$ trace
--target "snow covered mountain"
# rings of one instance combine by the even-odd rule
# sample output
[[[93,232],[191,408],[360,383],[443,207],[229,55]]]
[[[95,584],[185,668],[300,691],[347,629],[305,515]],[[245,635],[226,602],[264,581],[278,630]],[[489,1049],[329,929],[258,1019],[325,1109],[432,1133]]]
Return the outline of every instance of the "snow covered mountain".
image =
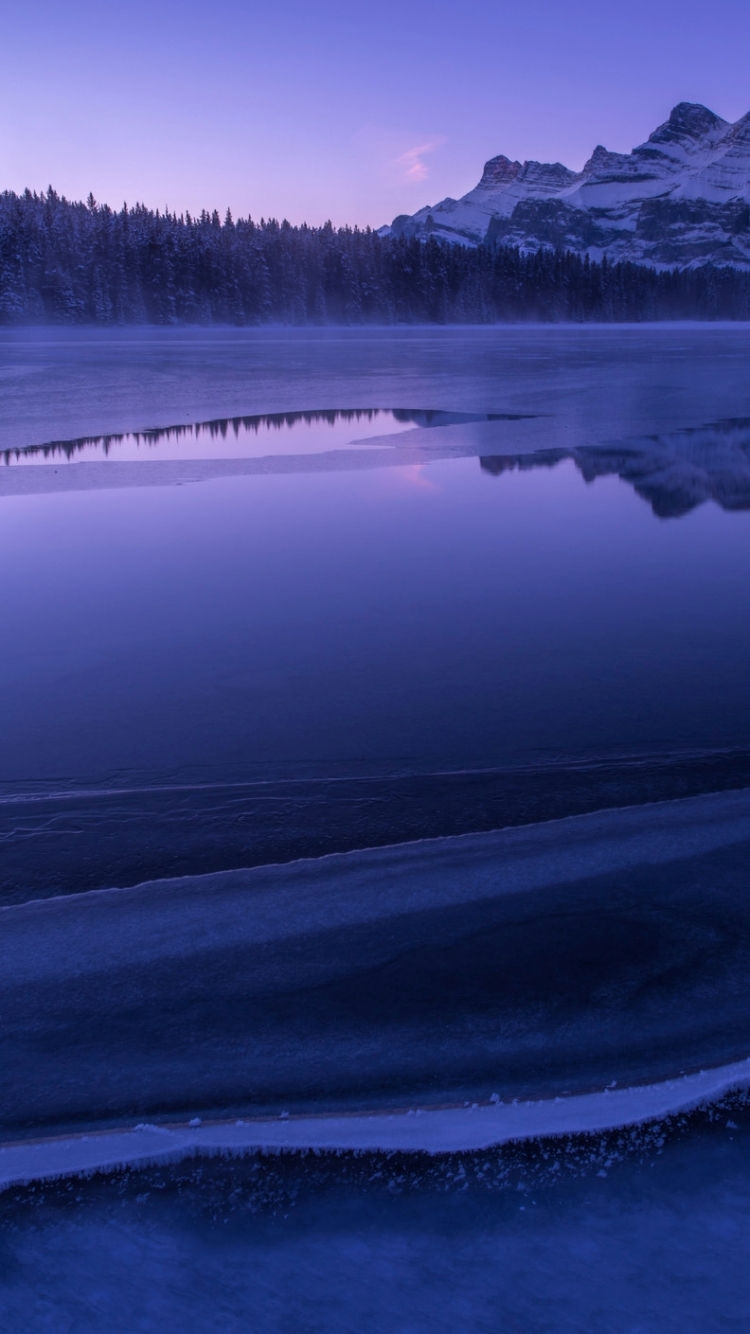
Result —
[[[732,125],[700,104],[680,103],[645,142],[626,155],[598,146],[579,174],[562,165],[513,161],[501,155],[487,161],[480,183],[460,200],[447,198],[412,215],[400,215],[382,233],[426,237],[431,235],[469,246],[485,241],[532,250],[549,247],[575,251],[595,259],[630,260],[658,267],[688,268],[709,264],[750,268],[750,112]]]

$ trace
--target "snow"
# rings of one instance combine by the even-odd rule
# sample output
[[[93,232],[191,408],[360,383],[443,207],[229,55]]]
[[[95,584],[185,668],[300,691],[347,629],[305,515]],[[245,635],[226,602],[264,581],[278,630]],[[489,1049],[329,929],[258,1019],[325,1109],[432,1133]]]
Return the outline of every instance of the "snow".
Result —
[[[198,1116],[181,1125],[140,1124],[133,1128],[7,1144],[0,1147],[0,1191],[19,1184],[118,1170],[126,1167],[178,1162],[186,1158],[291,1151],[444,1153],[473,1152],[528,1139],[598,1133],[662,1119],[677,1112],[689,1110],[750,1085],[750,1058],[717,1068],[652,1085],[616,1088],[583,1095],[507,1103],[492,1099],[489,1104],[442,1108],[412,1108],[401,1112],[344,1115],[292,1116],[284,1112],[277,1118],[205,1123]]]
[[[561,1334],[693,1334],[744,1327],[750,1293],[747,1254],[750,1220],[747,1108],[730,1104],[695,1113],[684,1129],[657,1126],[571,1142],[513,1145],[487,1154],[411,1159],[403,1155],[268,1155],[239,1159],[215,1158],[15,1189],[0,1197],[4,1226],[0,1294],[0,1327],[20,1333],[132,1334],[133,1330],[210,1334],[289,1334],[362,1334],[513,1330]]]
[[[750,201],[750,116],[730,125],[698,105],[679,104],[668,120],[630,154],[610,153],[600,144],[579,174],[560,165],[535,162],[511,163],[501,157],[490,161],[478,186],[457,201],[451,198],[394,221],[392,230],[421,235],[432,233],[458,243],[477,243],[484,239],[492,219],[505,220],[508,229],[503,242],[534,248],[552,243],[545,233],[546,220],[542,215],[535,221],[524,214],[513,228],[516,206],[555,200],[573,212],[566,248],[644,262],[666,262],[658,256],[659,245],[672,237],[676,246],[674,259],[665,261],[680,266],[696,259],[698,238],[682,233],[682,220],[676,216],[661,224],[662,236],[654,238],[653,227],[638,235],[643,205],[656,199],[677,205],[682,199],[705,204],[702,239],[708,237],[713,219],[710,207]],[[735,233],[724,221],[714,245],[719,262],[727,262],[726,246]],[[750,248],[740,236],[729,262],[750,266]],[[588,235],[596,229],[605,237],[603,248]],[[578,234],[589,236],[584,245]],[[492,170],[499,161],[504,170]]]

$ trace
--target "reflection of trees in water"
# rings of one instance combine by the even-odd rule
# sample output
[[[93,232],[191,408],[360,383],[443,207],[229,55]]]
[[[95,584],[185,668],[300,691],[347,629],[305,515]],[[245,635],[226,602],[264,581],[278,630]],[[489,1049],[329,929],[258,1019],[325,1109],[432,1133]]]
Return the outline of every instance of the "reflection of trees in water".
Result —
[[[638,438],[608,445],[480,456],[480,466],[494,476],[510,471],[553,467],[564,459],[572,459],[587,483],[599,477],[615,475],[631,485],[659,517],[680,517],[710,499],[726,510],[750,510],[750,419],[740,418]],[[107,458],[115,446],[128,442],[151,450],[163,442],[221,440],[244,433],[275,432],[304,425],[373,422],[385,417],[406,427],[427,428],[483,422],[522,419],[529,414],[454,412],[442,409],[414,409],[355,408],[288,412],[235,417],[133,432],[86,437],[3,451],[0,459],[7,466],[37,459],[74,458],[89,450]]]
[[[541,452],[522,456],[493,456],[480,458],[481,469],[495,476],[507,471],[553,466],[567,457],[573,460],[587,482],[593,482],[597,477],[615,475],[631,485],[651,506],[658,518],[679,517],[711,499],[727,511],[750,509],[750,419],[730,419],[715,424],[640,438],[617,445]]]
[[[82,437],[66,441],[52,441],[39,446],[5,450],[1,456],[4,463],[21,462],[32,456],[50,458],[63,456],[68,459],[88,449],[96,449],[108,455],[112,446],[126,442],[152,447],[162,442],[174,442],[183,439],[198,439],[206,434],[211,439],[226,438],[232,433],[237,439],[242,431],[258,434],[261,428],[281,430],[302,423],[326,423],[332,426],[339,421],[373,420],[385,410],[379,409],[352,409],[348,410],[325,410],[224,418],[201,423],[183,424],[134,432]]]
[[[201,423],[185,424],[134,432],[82,437],[66,441],[54,441],[38,446],[5,450],[0,454],[3,464],[21,463],[32,457],[50,458],[63,457],[69,460],[86,450],[97,450],[108,456],[112,447],[126,442],[152,447],[162,442],[174,442],[184,439],[197,440],[205,435],[210,439],[226,439],[231,433],[237,439],[242,431],[257,434],[263,429],[271,431],[291,428],[300,424],[326,424],[332,427],[340,422],[370,422],[386,415],[405,425],[428,427],[484,421],[520,419],[527,414],[487,414],[452,412],[441,410],[409,409],[356,408],[304,411],[225,418]]]

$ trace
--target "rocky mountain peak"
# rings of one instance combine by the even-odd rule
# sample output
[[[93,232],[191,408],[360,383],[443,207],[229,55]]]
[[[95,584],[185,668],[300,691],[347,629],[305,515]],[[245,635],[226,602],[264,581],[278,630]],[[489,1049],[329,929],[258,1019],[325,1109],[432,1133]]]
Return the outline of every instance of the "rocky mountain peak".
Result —
[[[729,129],[729,123],[700,103],[680,102],[672,110],[667,121],[650,136],[650,141],[657,141],[667,136],[700,140],[719,130]]]
[[[732,125],[700,103],[679,102],[646,141],[628,154],[613,152],[598,144],[582,171],[577,173],[559,163],[521,162],[500,154],[487,161],[479,185],[458,200],[450,198],[399,218],[385,231],[410,236],[435,236],[461,245],[514,245],[527,252],[547,248],[571,250],[594,259],[628,260],[666,268],[712,264],[750,269],[750,112]]]
[[[621,154],[608,150],[602,145],[598,145],[586,163],[581,174],[583,178],[602,175],[622,167],[623,164],[629,161],[627,155]]]
[[[478,188],[492,188],[508,183],[517,177],[521,169],[522,164],[518,161],[512,161],[504,155],[499,155],[486,162]]]

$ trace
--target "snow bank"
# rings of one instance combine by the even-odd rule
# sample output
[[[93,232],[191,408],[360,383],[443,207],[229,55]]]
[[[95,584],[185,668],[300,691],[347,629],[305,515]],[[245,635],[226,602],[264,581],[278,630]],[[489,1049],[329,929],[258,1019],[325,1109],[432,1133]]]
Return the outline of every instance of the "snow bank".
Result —
[[[191,1157],[290,1151],[446,1153],[485,1150],[508,1142],[534,1138],[602,1132],[659,1119],[721,1097],[731,1090],[750,1086],[750,1059],[662,1083],[545,1100],[490,1104],[369,1114],[282,1117],[201,1124],[198,1118],[186,1125],[139,1125],[133,1128],[10,1144],[0,1147],[0,1191],[19,1184],[176,1161]]]

